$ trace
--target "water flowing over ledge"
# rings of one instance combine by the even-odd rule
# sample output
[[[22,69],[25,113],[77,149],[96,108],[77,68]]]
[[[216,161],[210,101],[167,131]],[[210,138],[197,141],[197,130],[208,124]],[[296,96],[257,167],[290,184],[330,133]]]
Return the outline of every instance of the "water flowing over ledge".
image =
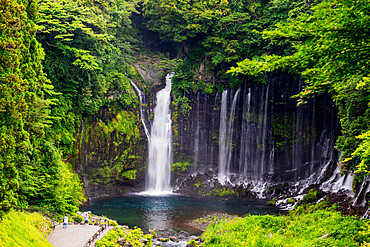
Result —
[[[139,101],[139,105],[141,121],[143,125],[144,130],[147,137],[148,142],[150,142],[150,134],[144,118],[143,110],[143,106],[142,108],[144,94],[143,93],[132,80],[130,80],[131,84],[134,88],[137,93],[138,93]]]
[[[153,122],[151,128],[149,147],[149,164],[146,185],[146,193],[154,195],[159,195],[171,191],[170,183],[171,173],[172,151],[172,134],[170,105],[171,101],[171,80],[174,74],[173,72],[166,75],[166,84],[165,88],[158,92],[156,96],[156,105],[154,109],[154,113]]]

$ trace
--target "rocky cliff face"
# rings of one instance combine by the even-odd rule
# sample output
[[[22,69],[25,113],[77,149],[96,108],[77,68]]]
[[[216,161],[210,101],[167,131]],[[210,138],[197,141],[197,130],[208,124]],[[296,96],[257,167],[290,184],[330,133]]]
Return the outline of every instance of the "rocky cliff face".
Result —
[[[190,162],[189,173],[209,169],[218,170],[222,162],[227,163],[227,171],[229,176],[237,177],[241,181],[263,180],[277,183],[294,182],[309,178],[315,174],[317,179],[324,166],[330,164],[327,168],[333,169],[339,155],[334,148],[339,126],[336,119],[336,111],[333,107],[329,95],[321,95],[301,106],[296,106],[296,100],[290,97],[300,92],[300,81],[288,75],[274,75],[269,78],[266,84],[246,83],[240,88],[232,89],[212,95],[198,93],[191,96],[192,101],[191,110],[188,115],[176,113],[175,125],[177,134],[174,138],[174,162]],[[223,133],[226,137],[222,137]]]
[[[103,108],[90,119],[85,119],[81,124],[78,135],[79,137],[77,142],[79,152],[75,164],[76,167],[83,179],[86,191],[89,198],[99,197],[109,195],[115,195],[142,189],[147,166],[146,157],[147,148],[145,135],[140,130],[140,117],[137,111],[128,111],[112,105],[113,106]]]
[[[212,193],[212,187],[221,186],[217,180],[210,182],[208,178],[216,178],[221,165],[234,184],[227,193],[234,193],[235,187],[243,184],[243,190],[238,191],[238,195],[255,196],[250,193],[252,185],[247,183],[254,181],[277,183],[299,182],[310,178],[312,183],[325,179],[336,166],[338,154],[333,147],[338,133],[338,126],[336,118],[336,112],[328,95],[318,96],[302,106],[296,106],[296,100],[290,97],[300,92],[300,81],[290,76],[281,74],[272,76],[263,84],[245,82],[240,88],[230,89],[213,94],[196,93],[188,96],[191,100],[191,110],[185,114],[179,110],[173,109],[173,169],[172,180],[173,186],[178,188],[192,187],[198,183],[209,184],[210,190],[205,190],[203,194]],[[80,151],[76,165],[82,172],[89,197],[95,197],[110,194],[116,194],[143,189],[147,167],[147,142],[140,118],[139,106],[129,111],[113,107],[103,109],[90,120],[83,123],[80,129],[79,147]],[[155,94],[162,87],[166,66],[160,69],[152,69],[147,59],[134,65],[145,80],[138,85],[144,93],[143,108],[144,123],[150,128],[155,100]],[[203,174],[189,182],[190,174]],[[321,174],[324,166],[330,172]]]
[[[127,108],[122,107],[118,101],[114,101],[108,106],[101,108],[99,112],[88,119],[84,119],[76,135],[78,136],[77,145],[78,154],[75,163],[75,167],[83,180],[88,198],[100,197],[111,195],[117,195],[129,192],[142,191],[145,186],[145,181],[148,165],[148,152],[147,137],[145,133],[141,119],[141,114],[143,114],[144,123],[150,127],[150,122],[153,116],[154,100],[156,92],[162,88],[164,81],[165,72],[171,64],[162,63],[163,56],[155,55],[150,56],[142,54],[137,56],[137,62],[129,69],[131,78],[144,93],[143,106],[144,111],[140,113],[139,98],[136,91],[132,87],[131,94],[138,100],[131,107]],[[119,95],[118,91],[113,95]]]

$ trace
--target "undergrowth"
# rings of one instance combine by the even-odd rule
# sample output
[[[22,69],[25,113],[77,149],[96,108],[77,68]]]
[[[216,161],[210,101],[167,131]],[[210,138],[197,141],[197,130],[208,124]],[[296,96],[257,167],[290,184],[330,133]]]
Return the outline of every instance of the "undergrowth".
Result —
[[[50,232],[52,228],[50,221],[38,213],[19,212],[11,211],[4,216],[0,223],[0,247],[50,247],[54,246],[47,242],[46,238]]]
[[[370,239],[370,222],[367,220],[358,220],[357,218],[349,216],[342,216],[340,212],[320,209],[315,211],[302,213],[293,211],[288,216],[274,216],[270,215],[258,216],[254,215],[216,223],[210,224],[202,236],[203,241],[202,246],[242,246],[275,247],[282,246],[286,247],[321,246],[368,246]]]
[[[111,230],[101,239],[97,241],[95,246],[98,247],[117,247],[122,245],[129,246],[137,247],[148,246],[152,246],[152,242],[153,234],[144,234],[142,230],[140,228],[130,229],[123,227],[119,227],[121,228],[115,228]]]

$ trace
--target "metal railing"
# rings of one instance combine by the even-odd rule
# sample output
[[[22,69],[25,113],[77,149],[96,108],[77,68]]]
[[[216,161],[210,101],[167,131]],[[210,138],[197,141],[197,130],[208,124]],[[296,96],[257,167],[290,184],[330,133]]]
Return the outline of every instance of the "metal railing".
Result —
[[[20,207],[14,207],[14,210],[22,212],[22,211],[31,212],[36,212],[40,213],[46,217],[50,218],[52,222],[54,231],[56,224],[62,220],[62,215],[59,214],[49,209],[41,207],[37,207],[33,206],[31,207],[26,208]],[[106,229],[110,227],[109,220],[108,220],[103,223],[98,225],[100,226],[100,227],[98,231],[88,240],[84,246],[85,247],[90,247]]]
[[[109,226],[109,222],[108,220],[107,224],[101,224],[99,225],[100,227],[98,231],[88,240],[84,246],[85,247],[90,247],[98,238],[107,228],[109,228],[110,224]]]

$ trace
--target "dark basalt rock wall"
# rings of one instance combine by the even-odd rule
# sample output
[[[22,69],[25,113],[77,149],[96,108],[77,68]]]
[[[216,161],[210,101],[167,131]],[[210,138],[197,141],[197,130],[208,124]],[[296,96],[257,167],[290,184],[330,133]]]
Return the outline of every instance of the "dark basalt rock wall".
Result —
[[[305,104],[297,107],[297,100],[290,97],[300,92],[301,82],[290,75],[272,75],[265,84],[251,83],[247,82],[238,89],[228,90],[227,99],[227,125],[229,126],[232,101],[236,100],[235,114],[233,120],[233,131],[227,133],[232,139],[230,154],[230,172],[239,175],[245,179],[265,179],[277,182],[293,182],[308,177],[322,168],[329,161],[336,162],[338,155],[334,148],[335,141],[339,130],[336,115],[336,111],[329,95],[322,95],[310,100]],[[192,100],[192,110],[186,115],[179,112],[174,124],[178,134],[174,136],[174,162],[188,162],[192,164],[188,172],[195,172],[207,167],[217,169],[219,162],[219,144],[221,93],[206,95],[198,93],[190,96]],[[239,89],[238,97],[234,97]]]

